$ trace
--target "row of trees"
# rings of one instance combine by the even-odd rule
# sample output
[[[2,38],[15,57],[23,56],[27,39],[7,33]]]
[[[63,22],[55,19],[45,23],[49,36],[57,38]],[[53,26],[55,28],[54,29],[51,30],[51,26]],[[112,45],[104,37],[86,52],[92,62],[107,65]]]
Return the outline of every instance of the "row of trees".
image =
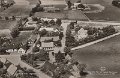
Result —
[[[107,36],[111,35],[117,32],[115,28],[113,28],[115,27],[111,25],[109,26],[104,27],[100,29],[101,28],[97,28],[88,26],[83,27],[78,25],[74,27],[74,23],[70,23],[70,24],[67,29],[66,36],[66,46],[70,47],[75,46],[73,47],[80,45],[93,41],[97,40],[101,38],[103,38]],[[88,37],[84,39],[78,41],[76,40],[75,39],[71,34],[71,31],[72,29],[76,31],[74,32],[77,33],[81,28],[85,28],[83,29],[87,30]]]

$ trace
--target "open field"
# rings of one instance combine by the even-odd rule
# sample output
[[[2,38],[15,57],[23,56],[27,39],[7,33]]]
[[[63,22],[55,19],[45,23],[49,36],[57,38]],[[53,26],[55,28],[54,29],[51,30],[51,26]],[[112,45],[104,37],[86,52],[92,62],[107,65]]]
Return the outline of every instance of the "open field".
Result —
[[[98,3],[105,7],[105,10],[101,11],[103,12],[97,13],[86,13],[87,16],[92,20],[96,20],[109,21],[118,21],[119,23],[120,19],[120,18],[117,17],[120,17],[120,8],[118,8],[114,6],[111,4],[113,0],[82,0],[84,4],[85,3],[96,4],[97,3],[98,5]]]
[[[100,69],[100,67],[105,67],[108,69],[105,71],[113,71],[118,73],[115,75],[91,75],[87,78],[119,78],[120,76],[120,35],[117,36],[115,36],[115,37],[104,41],[90,46],[77,50],[73,51],[74,53],[73,55],[74,59],[75,59],[81,62],[82,63],[84,63],[88,65],[88,66],[87,70],[92,71],[99,71]],[[90,77],[91,76],[93,77]]]
[[[51,13],[39,12],[34,15],[37,17],[39,17],[44,18],[42,17],[46,18],[44,17],[51,18],[58,18],[62,19],[75,20],[86,21],[90,20],[80,11],[76,11],[78,10],[74,11],[64,11],[57,13]]]
[[[32,8],[32,6],[26,5],[15,5],[11,7],[4,11],[0,13],[0,15],[5,16],[28,16]]]
[[[0,20],[0,30],[3,29],[7,29],[11,28],[16,21],[10,21]]]
[[[37,0],[25,0],[28,1],[30,5],[34,5],[39,3],[39,1]]]

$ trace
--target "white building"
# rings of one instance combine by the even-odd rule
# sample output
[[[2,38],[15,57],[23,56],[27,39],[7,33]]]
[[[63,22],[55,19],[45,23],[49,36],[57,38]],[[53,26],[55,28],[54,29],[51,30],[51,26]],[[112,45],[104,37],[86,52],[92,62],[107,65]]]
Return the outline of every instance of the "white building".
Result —
[[[37,22],[35,21],[29,21],[27,22],[26,22],[25,26],[28,27],[37,27]]]
[[[81,28],[75,36],[76,40],[78,40],[78,41],[82,39],[85,39],[88,35],[87,31],[88,32],[87,30],[84,30],[84,28]]]
[[[54,28],[47,27],[43,27],[38,30],[41,31],[45,29],[46,31],[53,32],[58,32],[58,30]]]
[[[52,51],[53,51],[54,47],[54,43],[52,42],[42,42],[41,44],[41,48],[45,50]]]
[[[12,66],[11,64],[7,70],[8,74],[10,75],[14,75],[16,73],[17,69],[17,67],[12,64]]]
[[[19,51],[17,50],[19,49],[9,49],[5,51],[9,53],[15,52]]]
[[[18,53],[23,54],[27,53],[26,52],[26,50],[22,48],[21,47],[18,51]]]

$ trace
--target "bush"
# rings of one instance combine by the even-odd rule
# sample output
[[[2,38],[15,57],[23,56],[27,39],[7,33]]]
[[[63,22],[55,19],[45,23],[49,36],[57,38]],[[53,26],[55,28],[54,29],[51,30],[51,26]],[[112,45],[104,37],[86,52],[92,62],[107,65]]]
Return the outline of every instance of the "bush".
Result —
[[[56,23],[59,27],[62,23],[61,19],[57,19],[56,22]]]
[[[19,37],[17,36],[20,34],[19,29],[15,27],[15,28],[12,29],[11,33],[10,33],[13,38]]]

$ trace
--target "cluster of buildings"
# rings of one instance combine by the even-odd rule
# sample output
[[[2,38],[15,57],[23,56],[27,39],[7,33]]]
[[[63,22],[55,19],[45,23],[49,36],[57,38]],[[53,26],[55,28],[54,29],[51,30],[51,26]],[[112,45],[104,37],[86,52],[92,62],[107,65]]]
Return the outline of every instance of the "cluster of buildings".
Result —
[[[25,68],[20,66],[19,60],[17,60],[9,58],[10,57],[12,56],[7,56],[3,57],[0,57],[0,65],[4,67],[0,68],[0,73],[1,71],[0,76],[0,77],[4,78],[8,78],[15,77],[13,78],[24,77],[31,77],[38,78],[35,73],[35,72],[30,69]],[[17,62],[14,61],[19,61]],[[19,57],[19,56],[18,55],[18,57]],[[7,58],[6,59],[6,57],[7,57]]]

